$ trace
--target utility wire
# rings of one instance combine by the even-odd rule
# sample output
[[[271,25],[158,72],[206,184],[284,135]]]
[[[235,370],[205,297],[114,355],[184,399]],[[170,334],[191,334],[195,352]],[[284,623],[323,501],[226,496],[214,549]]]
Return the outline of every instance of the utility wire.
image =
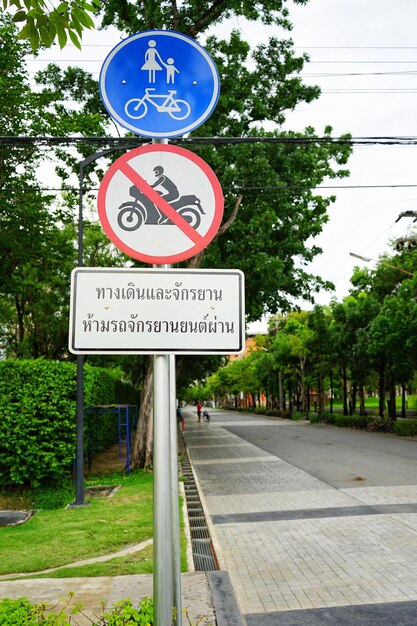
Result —
[[[245,191],[269,191],[280,192],[298,190],[327,190],[350,189],[375,189],[398,188],[417,188],[417,184],[385,184],[383,185],[319,185],[315,186],[297,185],[267,186],[248,186],[236,185],[227,187],[223,187],[224,190],[236,192]],[[40,187],[33,190],[19,190],[18,194],[25,195],[32,193],[45,192],[67,192],[78,193],[79,187],[52,188]],[[16,188],[12,187],[0,187],[0,194],[3,192],[16,192]],[[98,192],[99,188],[92,187],[84,189],[84,193]]]
[[[306,145],[320,143],[324,144],[345,145],[417,145],[417,136],[334,137],[309,137],[304,136],[298,137],[284,136],[280,137],[194,137],[171,139],[172,144],[186,144],[202,145],[206,144],[219,145],[229,145],[258,143]],[[43,145],[48,147],[62,145],[76,145],[82,143],[91,143],[101,145],[126,145],[139,146],[151,143],[135,137],[89,137],[75,136],[71,137],[21,136],[0,136],[0,145],[16,146],[37,145]]]

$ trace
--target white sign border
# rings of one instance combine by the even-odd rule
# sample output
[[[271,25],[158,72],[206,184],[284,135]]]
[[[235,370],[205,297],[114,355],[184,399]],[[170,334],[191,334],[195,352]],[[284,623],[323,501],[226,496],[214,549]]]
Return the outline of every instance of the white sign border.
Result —
[[[245,344],[244,275],[240,270],[181,269],[161,268],[98,268],[80,267],[73,270],[71,276],[71,287],[69,329],[69,351],[73,354],[141,354],[146,355],[165,354],[184,355],[188,354],[213,355],[241,354],[245,351]],[[221,275],[235,275],[239,282],[239,301],[236,306],[239,312],[238,318],[233,321],[238,324],[238,330],[235,334],[239,345],[234,348],[230,347],[223,349],[216,347],[212,349],[188,348],[184,349],[162,347],[149,349],[105,348],[90,348],[86,347],[80,348],[75,348],[76,334],[77,306],[77,276],[81,273],[97,274],[102,273],[112,274],[137,275],[146,274],[151,275],[164,274],[171,275],[173,279],[193,274],[202,277],[206,275],[214,276]]]

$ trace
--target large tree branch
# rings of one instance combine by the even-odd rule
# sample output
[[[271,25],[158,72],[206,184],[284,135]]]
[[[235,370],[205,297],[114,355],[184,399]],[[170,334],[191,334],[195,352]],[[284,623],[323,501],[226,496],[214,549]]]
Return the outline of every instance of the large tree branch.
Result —
[[[227,221],[220,227],[213,240],[214,241],[225,233],[235,220],[242,201],[243,199],[243,195],[239,194],[236,199],[235,205]]]
[[[207,11],[200,16],[200,18],[195,21],[193,29],[191,27],[189,34],[194,37],[202,31],[208,22],[218,19],[224,11],[228,8],[228,4],[227,0],[215,0],[212,4],[207,10]]]
[[[172,29],[175,30],[179,30],[179,20],[178,9],[176,0],[171,0],[172,20]]]
[[[228,229],[232,224],[236,218],[240,206],[243,199],[243,197],[240,193],[236,199],[235,205],[228,219],[219,229],[212,241],[214,242],[217,238],[221,237]],[[189,269],[195,269],[200,267],[203,258],[205,254],[206,249],[204,248],[195,256],[191,259],[187,267]]]

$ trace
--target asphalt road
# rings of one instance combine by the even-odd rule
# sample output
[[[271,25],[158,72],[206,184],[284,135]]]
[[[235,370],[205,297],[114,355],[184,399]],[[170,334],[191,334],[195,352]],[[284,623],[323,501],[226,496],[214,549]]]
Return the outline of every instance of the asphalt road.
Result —
[[[366,480],[366,486],[389,486],[415,484],[417,475],[417,440],[400,438],[395,435],[382,433],[371,433],[356,430],[318,425],[311,425],[305,421],[299,423],[271,420],[271,425],[242,425],[243,416],[230,413],[216,416],[216,421],[227,421],[226,429],[262,449],[305,471],[336,488],[363,487]],[[235,426],[229,423],[235,420],[240,423]]]
[[[284,420],[269,419],[267,424],[264,417],[257,422],[257,417],[231,412],[212,411],[213,420],[224,428],[271,454],[304,471],[337,489],[415,485],[417,481],[417,440],[401,438],[391,434],[376,433],[310,424],[304,421],[296,423]],[[417,602],[412,600],[358,605],[250,614],[245,615],[248,626],[375,626],[417,626]]]

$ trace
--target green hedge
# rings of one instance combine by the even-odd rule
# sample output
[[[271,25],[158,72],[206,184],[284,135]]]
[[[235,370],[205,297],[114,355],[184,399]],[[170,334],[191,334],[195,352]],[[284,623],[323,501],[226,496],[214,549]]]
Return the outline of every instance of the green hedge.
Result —
[[[41,483],[55,483],[67,477],[71,471],[75,450],[76,410],[76,364],[40,359],[36,360],[7,360],[0,363],[0,486],[25,485],[37,486]],[[84,392],[85,406],[131,402],[132,386],[124,385],[107,370],[86,365],[84,367]],[[112,443],[117,433],[115,416],[108,416],[108,422],[103,421],[102,428],[105,434],[101,442],[102,446]],[[90,425],[86,418],[86,435]]]
[[[417,420],[408,419],[406,420],[396,420],[394,423],[394,432],[401,436],[411,436],[413,437],[417,435]]]

